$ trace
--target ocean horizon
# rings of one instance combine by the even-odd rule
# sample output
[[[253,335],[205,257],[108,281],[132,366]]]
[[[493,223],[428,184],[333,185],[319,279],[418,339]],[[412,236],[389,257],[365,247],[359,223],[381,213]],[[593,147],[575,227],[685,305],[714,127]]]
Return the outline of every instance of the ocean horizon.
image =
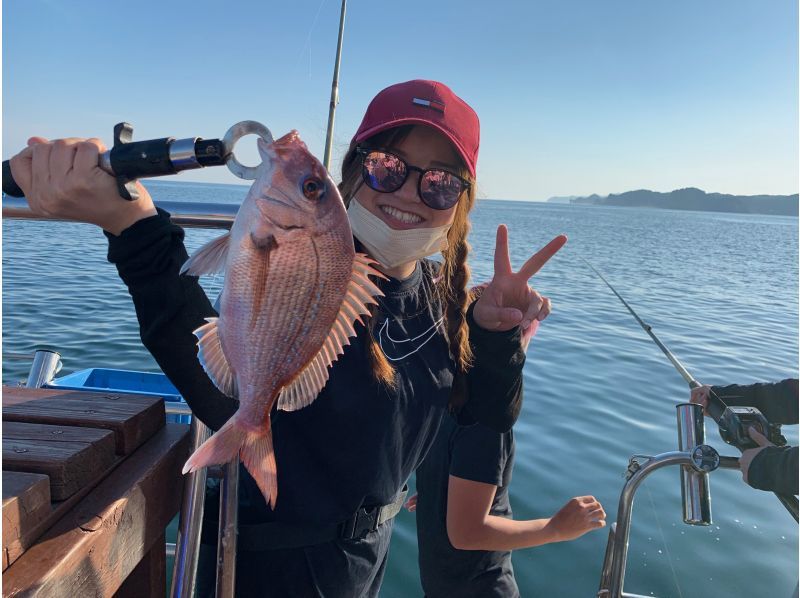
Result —
[[[583,198],[593,196],[604,198],[610,195],[620,195],[637,191],[644,191],[660,193],[669,193],[685,189],[690,189],[694,187],[681,187],[676,189],[660,191],[647,189],[628,190],[609,193],[603,195],[595,193],[587,195],[580,195],[552,196],[544,199],[522,198],[507,198],[483,196],[479,194],[478,201],[501,201],[531,203],[544,203],[575,206],[582,205],[569,203],[567,199]],[[227,188],[237,191],[250,189],[250,184],[244,183],[231,183],[188,181],[157,179],[143,179],[143,184],[149,188],[154,184],[155,188],[164,187],[192,188],[213,187]],[[704,192],[710,195],[718,194],[742,197],[784,197],[791,194],[780,195],[776,194],[766,194],[748,195],[724,193],[714,191]],[[743,213],[741,212],[726,212],[719,210],[706,210],[698,208],[698,209],[676,211],[691,211],[721,213]],[[648,206],[649,209],[658,209],[671,210],[668,207]],[[626,208],[631,206],[592,206],[588,204],[582,204],[591,207],[617,207]]]

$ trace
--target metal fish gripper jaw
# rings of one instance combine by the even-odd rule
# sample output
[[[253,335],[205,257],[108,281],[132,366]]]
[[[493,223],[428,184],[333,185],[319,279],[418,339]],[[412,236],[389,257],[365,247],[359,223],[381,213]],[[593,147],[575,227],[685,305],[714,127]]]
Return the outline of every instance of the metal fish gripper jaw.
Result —
[[[226,162],[227,167],[234,175],[245,180],[255,180],[259,169],[260,165],[251,167],[243,165],[235,156],[233,149],[238,140],[247,135],[253,134],[257,135],[263,140],[268,143],[273,143],[274,139],[269,129],[264,125],[256,121],[247,120],[239,122],[230,127],[223,137],[222,141],[228,156]]]

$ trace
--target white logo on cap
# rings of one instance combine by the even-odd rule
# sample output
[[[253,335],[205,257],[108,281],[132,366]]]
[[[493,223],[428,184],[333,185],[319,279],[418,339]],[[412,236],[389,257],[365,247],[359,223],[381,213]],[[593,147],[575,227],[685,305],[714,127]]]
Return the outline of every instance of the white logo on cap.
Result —
[[[422,106],[434,109],[440,112],[444,112],[445,107],[444,103],[438,101],[432,100],[428,100],[420,98],[412,98],[412,103],[416,105]]]

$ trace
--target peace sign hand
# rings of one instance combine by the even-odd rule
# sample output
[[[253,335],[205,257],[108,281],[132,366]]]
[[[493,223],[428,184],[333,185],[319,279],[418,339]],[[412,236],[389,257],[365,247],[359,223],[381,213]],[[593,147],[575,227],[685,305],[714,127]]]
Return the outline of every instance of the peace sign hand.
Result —
[[[563,235],[558,236],[527,260],[520,270],[516,273],[512,271],[509,254],[507,229],[505,225],[500,225],[497,230],[496,245],[494,260],[494,277],[485,289],[476,304],[473,313],[474,320],[482,328],[493,331],[507,331],[517,326],[527,329],[534,320],[542,321],[550,312],[550,300],[540,294],[528,285],[528,281],[567,242],[567,237]]]

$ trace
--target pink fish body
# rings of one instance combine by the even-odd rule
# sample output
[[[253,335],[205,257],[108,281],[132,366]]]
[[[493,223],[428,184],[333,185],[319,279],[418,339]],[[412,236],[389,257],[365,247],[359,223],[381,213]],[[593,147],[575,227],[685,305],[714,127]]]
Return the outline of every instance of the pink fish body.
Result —
[[[277,468],[272,443],[270,413],[277,400],[279,409],[294,410],[307,406],[316,398],[328,379],[328,369],[355,333],[353,326],[381,293],[367,275],[380,275],[367,257],[354,251],[352,236],[344,205],[337,189],[324,167],[310,154],[295,130],[270,145],[258,140],[263,166],[239,211],[230,232],[200,248],[186,263],[181,271],[196,275],[225,271],[219,316],[197,329],[199,358],[209,376],[221,391],[240,400],[238,412],[191,456],[184,468],[184,473],[209,465],[228,462],[238,455],[273,509],[277,498]]]

